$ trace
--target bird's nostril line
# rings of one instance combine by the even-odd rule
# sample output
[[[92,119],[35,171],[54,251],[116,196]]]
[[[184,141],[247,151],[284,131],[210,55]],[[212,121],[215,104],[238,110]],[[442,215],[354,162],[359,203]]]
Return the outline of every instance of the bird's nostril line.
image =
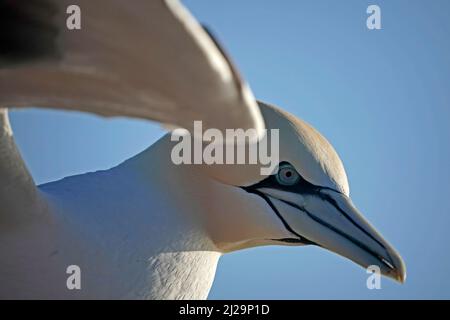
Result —
[[[304,212],[312,219],[340,235],[347,239],[362,249],[369,253],[383,263],[390,269],[394,270],[395,268],[391,262],[381,256],[364,244],[359,241],[353,237],[336,228],[319,218],[315,216],[306,209],[288,201],[280,199],[277,199],[295,208]],[[384,246],[382,246],[385,250]]]
[[[383,249],[387,251],[386,248],[382,242],[381,242],[361,226],[342,209],[334,199],[327,195],[323,194],[320,195],[325,199],[323,200],[325,200],[338,210],[346,219],[370,238],[383,248]]]

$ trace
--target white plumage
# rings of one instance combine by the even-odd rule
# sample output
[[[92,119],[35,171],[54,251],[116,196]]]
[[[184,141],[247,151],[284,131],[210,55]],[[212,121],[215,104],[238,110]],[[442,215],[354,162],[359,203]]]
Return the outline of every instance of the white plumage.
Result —
[[[37,106],[85,111],[107,116],[127,116],[155,120],[170,126],[180,126],[190,130],[194,120],[202,120],[205,128],[255,128],[259,138],[264,128],[280,130],[280,159],[299,179],[293,185],[279,184],[278,173],[268,177],[260,176],[260,165],[174,165],[170,158],[174,144],[167,135],[142,153],[109,170],[74,176],[36,187],[14,143],[6,109],[0,109],[0,256],[0,298],[108,298],[141,299],[203,299],[208,296],[219,257],[226,252],[254,246],[276,244],[297,245],[316,244],[340,254],[363,266],[378,264],[383,274],[401,281],[405,279],[405,268],[400,256],[364,219],[350,201],[348,182],[342,163],[331,145],[308,124],[272,106],[256,102],[249,88],[214,41],[176,0],[154,1],[137,0],[129,5],[117,0],[79,1],[40,0],[42,7],[32,19],[48,27],[28,28],[25,22],[30,20],[28,2],[7,4],[22,16],[10,32],[19,31],[34,40],[44,39],[48,50],[35,50],[13,37],[10,51],[0,53],[0,105],[7,107]],[[61,28],[66,5],[78,3],[83,13],[83,28],[78,34]],[[82,269],[82,290],[68,290],[66,267],[73,264]]]

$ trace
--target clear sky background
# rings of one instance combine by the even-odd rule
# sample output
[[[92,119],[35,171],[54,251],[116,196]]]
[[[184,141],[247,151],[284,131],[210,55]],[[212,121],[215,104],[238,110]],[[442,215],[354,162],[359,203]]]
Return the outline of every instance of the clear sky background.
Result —
[[[309,122],[325,135],[338,151],[346,167],[353,201],[365,215],[401,253],[407,264],[408,277],[404,286],[383,278],[381,290],[367,290],[365,270],[346,260],[316,247],[268,247],[246,250],[226,255],[220,260],[210,299],[242,298],[305,299],[311,298],[364,299],[397,298],[450,298],[450,9],[450,0],[396,0],[382,1],[348,0],[344,1],[324,0],[234,0],[220,1],[190,0],[184,2],[197,18],[211,28],[231,55],[259,99],[278,105]],[[107,120],[84,114],[37,110],[11,111],[11,120],[18,144],[37,183],[49,182],[70,175],[112,167],[149,146],[165,133],[157,124],[133,120]],[[366,27],[366,9],[369,4],[378,4],[382,11],[382,30],[369,31]]]

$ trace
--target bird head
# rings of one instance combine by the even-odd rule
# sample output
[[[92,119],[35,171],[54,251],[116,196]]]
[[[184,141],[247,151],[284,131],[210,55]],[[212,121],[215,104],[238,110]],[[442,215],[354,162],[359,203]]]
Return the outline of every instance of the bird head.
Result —
[[[264,245],[315,245],[347,258],[365,268],[375,265],[379,267],[382,274],[400,282],[405,280],[406,272],[403,260],[397,252],[363,216],[350,199],[348,181],[342,162],[333,147],[319,132],[303,121],[290,114],[270,105],[260,103],[260,107],[267,129],[279,129],[279,160],[275,169],[268,175],[261,175],[261,165],[204,165],[201,170],[211,183],[203,190],[204,202],[208,209],[206,214],[208,230],[214,243],[223,252]]]

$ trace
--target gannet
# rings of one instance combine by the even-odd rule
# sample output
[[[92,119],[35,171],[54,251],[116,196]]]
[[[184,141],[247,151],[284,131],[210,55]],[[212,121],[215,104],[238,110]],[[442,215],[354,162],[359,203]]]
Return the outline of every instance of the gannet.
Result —
[[[129,3],[117,0],[29,0],[25,1],[0,1],[0,107],[0,293],[0,298],[119,299],[204,299],[208,296],[219,258],[228,252],[262,245],[316,245],[345,257],[364,267],[377,264],[385,276],[404,282],[406,274],[404,262],[398,253],[364,218],[350,200],[347,176],[339,156],[327,140],[309,124],[275,106],[257,101],[229,58],[214,39],[177,0],[135,0]],[[15,144],[6,109],[32,106],[82,111],[109,117],[132,117],[157,121],[169,128],[181,127],[191,131],[194,120],[200,120],[206,128],[254,128],[259,135],[264,129],[279,129],[279,163],[276,170],[268,176],[261,176],[259,165],[175,165],[169,157],[174,144],[169,133],[146,150],[112,169],[73,176],[54,182],[36,186]],[[66,29],[68,5],[78,5],[81,13],[81,30]],[[80,289],[68,290],[67,267],[77,265],[81,271]]]

